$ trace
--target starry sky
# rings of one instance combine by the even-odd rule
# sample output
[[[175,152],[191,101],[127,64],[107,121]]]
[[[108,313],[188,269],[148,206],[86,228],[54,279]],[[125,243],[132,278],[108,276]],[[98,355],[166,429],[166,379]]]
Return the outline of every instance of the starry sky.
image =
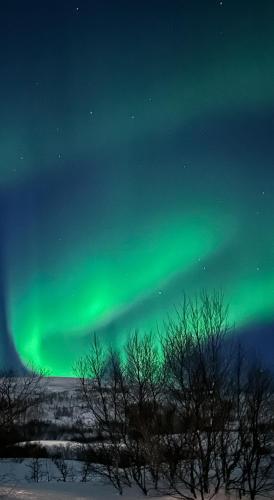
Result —
[[[0,210],[0,366],[21,366],[30,362],[49,370],[52,375],[70,375],[75,360],[85,352],[92,330],[119,348],[133,328],[152,329],[182,300],[184,292],[192,296],[202,288],[223,290],[230,307],[230,318],[239,336],[254,344],[270,364],[274,357],[274,0],[195,0],[89,0],[27,1],[11,0],[0,8]]]

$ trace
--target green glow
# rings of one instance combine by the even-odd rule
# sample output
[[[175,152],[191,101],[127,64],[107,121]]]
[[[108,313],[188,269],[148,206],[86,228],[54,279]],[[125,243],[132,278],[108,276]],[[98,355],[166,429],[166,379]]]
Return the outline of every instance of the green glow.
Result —
[[[191,221],[183,220],[176,222],[171,218],[172,223],[165,223],[158,227],[148,228],[140,240],[134,235],[128,242],[124,240],[119,248],[112,239],[108,244],[113,249],[110,253],[107,246],[103,252],[83,258],[83,255],[74,256],[74,264],[62,263],[62,255],[58,268],[58,276],[52,281],[36,273],[28,284],[28,288],[21,288],[20,293],[15,291],[17,298],[16,304],[11,303],[10,316],[15,337],[16,346],[24,361],[35,359],[44,365],[48,362],[48,367],[58,373],[71,370],[66,356],[58,362],[58,366],[53,366],[43,356],[42,341],[54,335],[56,345],[60,336],[60,349],[65,335],[85,334],[88,330],[101,328],[122,315],[128,309],[143,301],[153,292],[157,295],[178,272],[185,273],[197,265],[198,259],[204,259],[223,243],[225,236],[218,234],[212,223],[207,218],[195,215]],[[68,269],[71,274],[67,277]],[[82,265],[78,266],[80,260]]]
[[[1,214],[0,235],[3,247],[0,303],[8,322],[8,331],[1,333],[4,342],[9,334],[23,363],[30,361],[47,368],[55,375],[71,374],[72,364],[86,350],[90,332],[96,330],[105,341],[113,342],[119,347],[133,328],[153,329],[180,300],[184,292],[191,296],[201,289],[221,288],[231,306],[231,321],[241,328],[273,321],[274,301],[274,189],[273,164],[274,54],[273,3],[243,2],[235,6],[233,2],[166,2],[157,2],[157,13],[150,2],[130,2],[121,10],[111,1],[106,12],[95,0],[78,9],[77,17],[65,1],[46,11],[39,1],[30,14],[21,3],[9,19],[7,7],[2,8],[3,23],[2,46],[7,47],[1,80],[0,189]],[[3,35],[5,26],[17,26],[14,34]],[[0,360],[6,356],[2,345]]]

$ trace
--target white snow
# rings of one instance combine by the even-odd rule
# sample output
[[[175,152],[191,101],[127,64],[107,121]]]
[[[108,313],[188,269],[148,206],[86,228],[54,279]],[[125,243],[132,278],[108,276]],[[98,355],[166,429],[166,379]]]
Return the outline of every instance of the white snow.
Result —
[[[105,483],[101,477],[93,475],[88,482],[81,482],[81,462],[71,460],[67,462],[74,472],[74,480],[62,481],[59,473],[51,459],[39,459],[40,464],[43,472],[47,472],[50,481],[45,480],[45,478],[37,483],[31,482],[28,478],[30,471],[29,467],[33,459],[26,459],[23,461],[2,459],[0,462],[0,499],[11,500],[19,499],[26,500],[60,500],[71,499],[80,500],[89,498],[91,500],[114,499],[120,496],[116,490],[110,485]],[[122,497],[123,500],[136,500],[144,497],[140,491],[135,488],[127,488]],[[234,494],[230,496],[226,496],[220,493],[213,499],[218,500],[235,500],[238,498]],[[162,496],[161,500],[171,500],[172,497]],[[257,500],[263,500],[259,496]],[[151,496],[150,498],[160,498]],[[243,499],[248,500],[248,496]]]
[[[78,500],[90,498],[90,500],[113,499],[119,497],[117,490],[109,484],[105,483],[102,477],[89,474],[87,482],[82,482],[83,478],[82,468],[83,462],[76,460],[65,460],[69,471],[66,482],[63,482],[60,472],[51,458],[39,459],[39,483],[34,483],[31,475],[33,471],[32,466],[34,459],[0,459],[0,499],[45,500],[58,500],[73,499]],[[92,416],[85,409],[79,398],[78,389],[78,382],[77,378],[55,377],[48,377],[46,384],[46,392],[48,396],[40,409],[41,413],[29,415],[29,419],[35,419],[57,426],[63,436],[62,426],[66,425],[70,428],[88,424],[93,425]],[[22,446],[27,444],[40,445],[48,451],[49,455],[53,455],[60,451],[64,458],[77,457],[77,451],[82,449],[85,445],[76,441],[69,441],[66,436],[70,437],[68,432],[64,431],[64,439],[50,439],[34,440],[18,444]],[[144,497],[137,488],[128,488],[123,495],[123,500],[136,500]],[[219,493],[214,500],[235,500],[236,496],[234,494],[229,497]],[[164,500],[172,499],[170,497],[160,497]],[[96,449],[96,441],[91,445]]]

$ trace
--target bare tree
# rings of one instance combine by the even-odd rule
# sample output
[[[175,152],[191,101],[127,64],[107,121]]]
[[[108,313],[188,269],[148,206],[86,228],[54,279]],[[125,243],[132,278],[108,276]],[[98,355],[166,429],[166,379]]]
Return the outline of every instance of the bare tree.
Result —
[[[22,376],[10,371],[4,371],[0,373],[0,442],[2,446],[14,440],[18,428],[24,421],[29,412],[34,408],[40,405],[44,397],[44,393],[43,389],[44,385],[44,373],[38,373],[35,371],[30,371],[26,374]]]
[[[222,449],[223,456],[227,452],[231,435],[229,428],[232,412],[232,395],[230,389],[230,372],[232,359],[231,353],[227,352],[226,338],[230,328],[228,322],[228,310],[224,303],[222,294],[217,292],[209,295],[203,291],[200,296],[194,300],[185,298],[181,308],[176,311],[177,315],[175,319],[169,318],[165,325],[166,334],[163,340],[163,349],[168,376],[168,391],[171,404],[176,405],[172,421],[175,427],[174,434],[168,435],[168,445],[172,459],[167,462],[165,473],[170,485],[171,491],[185,499],[196,498],[198,494],[201,499],[214,497],[224,484],[225,480],[220,453]]]
[[[239,436],[241,444],[241,454],[239,462],[241,473],[238,479],[238,487],[240,495],[247,494],[253,500],[259,495],[265,495],[273,493],[274,487],[273,466],[271,458],[271,449],[273,445],[274,435],[274,416],[273,411],[274,395],[273,376],[257,362],[248,366],[246,380],[241,396],[239,416]]]
[[[163,363],[161,362],[159,350],[155,344],[152,334],[140,335],[136,330],[130,337],[125,348],[125,366],[126,384],[128,388],[128,400],[130,404],[127,411],[127,423],[128,427],[127,446],[128,453],[131,458],[131,465],[130,470],[133,480],[146,496],[151,488],[157,489],[160,476],[160,468],[162,460],[161,454],[163,439],[163,406],[165,398],[164,390],[165,384],[165,372]]]
[[[73,481],[73,465],[69,463],[70,462],[63,457],[64,456],[57,456],[53,458],[52,459],[53,462],[60,474],[60,478],[58,480],[65,482],[69,479]]]
[[[90,461],[89,462],[88,460],[83,462],[81,470],[81,482],[86,482],[90,479],[92,471],[92,467]]]
[[[246,387],[246,376],[250,361],[249,357],[239,342],[232,341],[230,344],[231,348],[228,352],[228,356],[230,360],[229,368],[224,386],[226,389],[226,400],[227,404],[224,407],[225,415],[224,424],[220,429],[219,439],[217,451],[218,461],[221,471],[222,481],[226,494],[237,491],[241,496],[241,488],[240,484],[242,480],[239,466],[243,451],[243,441],[241,437],[241,428],[244,424],[243,417],[243,407],[242,405]]]
[[[127,404],[126,391],[124,383],[123,369],[118,355],[112,350],[105,349],[101,342],[100,343],[95,333],[92,338],[90,348],[87,356],[79,360],[75,368],[80,384],[80,393],[86,405],[92,416],[98,435],[101,439],[95,450],[91,447],[85,451],[85,460],[101,461],[105,467],[96,468],[95,472],[99,473],[110,481],[120,494],[122,495],[124,487],[131,485],[127,469],[124,464],[121,442],[121,436],[125,435],[125,409]]]
[[[37,483],[41,481],[43,477],[42,464],[42,460],[37,457],[33,457],[32,459],[27,465],[30,471],[30,474],[26,476],[27,481],[35,482]]]
[[[121,354],[105,347],[94,334],[89,352],[77,365],[76,370],[79,377],[81,394],[90,413],[97,431],[98,440],[94,446],[86,447],[86,464],[90,463],[90,470],[99,473],[108,479],[122,495],[125,486],[137,485],[144,495],[155,492],[173,495],[184,500],[211,499],[224,489],[226,493],[237,492],[240,496],[247,494],[254,500],[258,494],[266,494],[274,489],[270,450],[274,435],[272,377],[259,366],[251,365],[243,350],[231,341],[227,307],[220,292],[203,293],[192,301],[185,297],[181,307],[164,324],[164,333],[159,346],[152,334],[132,333]]]
[[[150,334],[142,336],[135,331],[130,337],[124,349],[124,360],[112,349],[104,349],[95,334],[92,340],[91,350],[88,356],[80,361],[77,366],[77,372],[80,376],[81,392],[93,416],[98,433],[101,437],[101,443],[96,445],[96,453],[104,464],[104,468],[100,468],[101,474],[105,474],[121,494],[124,487],[135,483],[146,496],[151,487],[157,488],[160,473],[159,434],[161,430],[161,400],[164,372],[161,368],[158,351]],[[90,455],[95,460],[94,450],[90,449]]]

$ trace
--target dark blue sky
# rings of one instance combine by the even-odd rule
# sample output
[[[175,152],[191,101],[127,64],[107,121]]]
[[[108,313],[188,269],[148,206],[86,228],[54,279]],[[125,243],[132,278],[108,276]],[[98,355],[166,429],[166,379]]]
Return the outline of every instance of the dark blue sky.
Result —
[[[236,326],[269,359],[274,350],[272,331],[274,299],[274,155],[273,146],[274,124],[274,2],[153,0],[149,1],[63,1],[53,2],[11,1],[2,7],[0,19],[1,117],[0,139],[1,227],[0,300],[2,361],[34,362],[58,374],[70,373],[72,364],[87,346],[90,331],[96,330],[107,340],[120,345],[132,328],[153,328],[181,299],[183,293],[194,294],[201,288],[222,288],[231,310],[231,320]]]

